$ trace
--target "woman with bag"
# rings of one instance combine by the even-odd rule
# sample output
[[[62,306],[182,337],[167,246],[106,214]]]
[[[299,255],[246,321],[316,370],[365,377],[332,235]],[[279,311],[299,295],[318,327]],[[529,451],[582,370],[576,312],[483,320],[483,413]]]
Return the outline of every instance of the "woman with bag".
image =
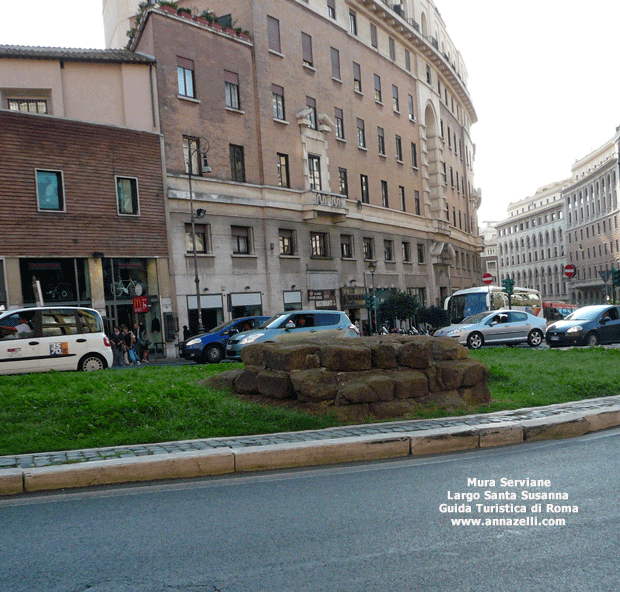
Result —
[[[135,363],[135,364],[140,365],[138,357],[135,350],[135,337],[133,333],[128,329],[127,325],[123,325],[123,333],[125,352],[125,363],[128,365]]]

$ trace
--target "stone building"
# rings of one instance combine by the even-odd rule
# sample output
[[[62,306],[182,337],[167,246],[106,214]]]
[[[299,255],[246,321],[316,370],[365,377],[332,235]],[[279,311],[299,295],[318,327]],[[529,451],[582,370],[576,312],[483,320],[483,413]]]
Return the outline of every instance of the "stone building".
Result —
[[[564,267],[567,261],[565,246],[565,237],[566,227],[564,201],[562,192],[569,182],[565,180],[541,188],[531,197],[509,204],[507,219],[497,223],[499,271],[500,281],[508,276],[515,281],[516,285],[539,290],[543,300],[556,300],[564,301],[570,296],[568,281],[564,275]]]
[[[570,283],[572,300],[580,305],[603,303],[610,300],[612,295],[611,269],[620,269],[620,233],[618,229],[618,143],[620,135],[617,131],[614,137],[597,149],[575,162],[571,169],[572,177],[563,191],[566,215],[566,246],[568,262],[575,266],[576,274]]]
[[[132,29],[129,49],[156,59],[159,114],[165,142],[165,178],[172,263],[179,318],[196,328],[199,308],[202,322],[207,328],[231,317],[305,307],[343,309],[355,320],[366,321],[365,295],[374,286],[380,297],[396,289],[412,292],[424,306],[440,302],[453,290],[480,284],[482,240],[477,231],[477,211],[481,199],[473,178],[474,147],[469,132],[477,117],[467,87],[467,70],[431,0],[407,0],[393,6],[379,0],[208,0],[179,0],[180,11],[136,0],[103,0],[107,44],[117,48],[127,43],[126,30]]]

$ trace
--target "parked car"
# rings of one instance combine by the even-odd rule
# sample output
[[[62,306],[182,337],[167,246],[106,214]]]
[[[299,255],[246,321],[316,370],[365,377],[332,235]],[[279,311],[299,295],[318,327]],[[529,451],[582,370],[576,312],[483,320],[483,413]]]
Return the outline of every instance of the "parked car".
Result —
[[[104,331],[102,318],[95,309],[65,306],[26,308],[0,312],[0,374],[11,374],[50,371],[89,371],[107,368],[112,365],[113,355],[110,342]]]
[[[306,333],[310,336],[331,333],[336,336],[349,337],[359,337],[359,331],[344,312],[337,311],[305,310],[278,313],[269,319],[258,329],[251,331],[239,333],[228,340],[226,351],[227,358],[239,360],[242,348],[251,343],[257,343],[269,340],[285,340],[289,338],[297,340],[299,336]]]
[[[266,316],[254,316],[240,318],[225,322],[206,332],[192,337],[179,344],[179,356],[202,364],[209,363],[217,363],[221,361],[225,355],[226,351],[226,344],[230,337],[240,332],[258,328],[261,324],[270,318]]]
[[[546,335],[546,342],[551,347],[582,345],[594,346],[598,344],[620,342],[620,306],[595,305],[579,308],[564,319],[556,321],[549,326]]]
[[[438,336],[445,336],[453,338],[463,345],[467,345],[471,349],[478,349],[486,344],[509,344],[526,343],[531,347],[537,347],[543,342],[546,329],[546,322],[544,318],[537,317],[527,312],[511,310],[497,310],[479,313],[463,319],[460,323],[439,329],[433,335]]]

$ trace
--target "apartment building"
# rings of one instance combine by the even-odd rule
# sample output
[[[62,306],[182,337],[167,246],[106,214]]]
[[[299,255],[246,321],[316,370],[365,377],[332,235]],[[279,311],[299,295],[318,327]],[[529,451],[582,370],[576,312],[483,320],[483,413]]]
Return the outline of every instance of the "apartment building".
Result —
[[[564,200],[562,192],[569,182],[565,180],[540,188],[532,197],[508,204],[508,219],[497,223],[499,270],[500,281],[509,276],[520,286],[539,290],[544,300],[565,300],[570,297],[569,285],[564,273],[567,257],[565,247],[566,217]]]
[[[469,130],[477,118],[467,87],[467,71],[433,2],[410,0],[394,6],[378,0],[300,0],[178,1],[178,11],[159,4],[104,0],[104,21],[109,45],[123,46],[129,39],[123,32],[131,29],[129,49],[155,58],[159,115],[165,143],[165,179],[172,263],[179,318],[196,329],[199,317],[205,327],[243,314],[270,313],[303,307],[344,309],[353,320],[367,320],[364,298],[373,286],[381,297],[398,288],[414,294],[424,305],[437,303],[454,290],[480,284],[482,239],[477,232],[477,210],[481,199],[473,178],[474,147]]]
[[[151,342],[174,342],[174,331],[165,332],[165,318],[172,318],[166,214],[162,180],[162,145],[159,130],[153,59],[129,51],[0,46],[0,151],[3,160],[0,169],[0,220],[3,228],[0,252],[0,305],[9,308],[33,305],[39,300],[33,281],[39,281],[44,304],[89,305],[99,310],[110,324],[144,322],[152,333]]]

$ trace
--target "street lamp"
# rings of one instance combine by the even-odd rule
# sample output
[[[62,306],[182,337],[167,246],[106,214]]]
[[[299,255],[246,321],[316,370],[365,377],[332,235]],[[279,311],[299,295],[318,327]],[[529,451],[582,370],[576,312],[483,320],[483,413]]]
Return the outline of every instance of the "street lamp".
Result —
[[[199,138],[193,141],[189,140],[187,146],[187,169],[189,185],[191,224],[192,248],[194,266],[196,298],[197,300],[197,331],[199,334],[203,332],[201,309],[200,282],[198,272],[198,261],[196,245],[196,229],[195,224],[196,220],[204,218],[207,210],[199,209],[194,214],[194,199],[192,185],[192,176],[202,176],[203,173],[210,173],[212,170],[208,163],[207,154],[210,148],[210,144],[206,138]],[[196,169],[194,172],[194,158],[196,158]]]
[[[372,314],[374,318],[374,324],[375,332],[378,332],[377,319],[376,299],[374,275],[376,271],[376,264],[373,260],[368,263],[368,269],[371,274],[372,294]]]

